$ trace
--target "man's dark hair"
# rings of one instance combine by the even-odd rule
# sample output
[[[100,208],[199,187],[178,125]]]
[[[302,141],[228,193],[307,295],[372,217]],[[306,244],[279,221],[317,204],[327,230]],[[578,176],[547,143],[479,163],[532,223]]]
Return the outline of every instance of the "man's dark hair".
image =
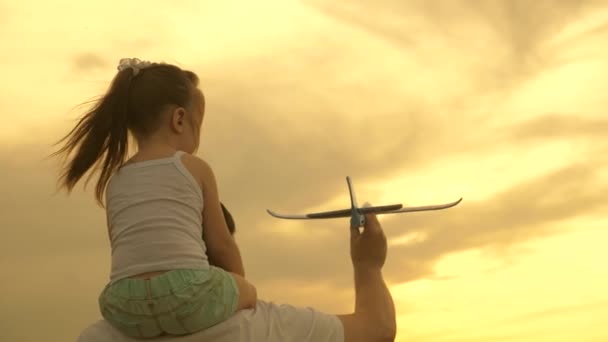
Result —
[[[227,226],[232,236],[235,232],[235,224],[232,216],[230,213],[226,208],[223,203],[220,203],[224,216]]]

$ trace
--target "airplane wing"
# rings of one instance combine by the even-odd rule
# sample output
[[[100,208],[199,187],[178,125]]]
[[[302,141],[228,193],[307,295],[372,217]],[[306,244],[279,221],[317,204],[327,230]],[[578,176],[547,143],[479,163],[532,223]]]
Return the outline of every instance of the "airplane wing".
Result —
[[[364,214],[371,213],[387,213],[392,212],[400,209],[404,206],[401,204],[392,204],[390,205],[374,206],[358,208],[357,209],[359,212]]]
[[[289,219],[326,219],[331,218],[350,217],[353,211],[349,208],[339,210],[323,212],[306,214],[300,215],[293,215],[279,214],[268,209],[267,208],[267,212],[271,215],[278,218]],[[356,209],[361,213],[390,213],[401,208],[402,208],[402,204],[395,204],[391,205],[387,205],[370,207],[358,208]]]
[[[422,211],[437,210],[449,208],[454,206],[458,204],[462,201],[462,197],[458,200],[450,203],[437,205],[422,206],[412,207],[405,207],[398,210],[390,211],[382,213],[384,214],[389,214],[398,213],[409,212]]]
[[[340,210],[315,213],[298,215],[280,214],[267,209],[267,212],[271,215],[278,218],[289,219],[323,219],[332,218],[347,217],[351,216],[351,209],[346,209]]]

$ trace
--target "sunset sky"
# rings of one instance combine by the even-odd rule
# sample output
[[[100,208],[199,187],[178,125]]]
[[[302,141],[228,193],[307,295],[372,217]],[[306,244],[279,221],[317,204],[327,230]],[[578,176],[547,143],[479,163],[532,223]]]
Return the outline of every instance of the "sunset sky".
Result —
[[[316,308],[329,313],[348,313],[353,309],[354,297],[348,239],[348,220],[284,221],[269,217],[266,208],[289,213],[339,209],[349,205],[345,176],[351,175],[360,203],[422,205],[465,199],[459,206],[445,211],[384,216],[380,218],[390,243],[385,273],[398,309],[398,341],[419,342],[608,342],[608,95],[608,1],[444,0],[387,0],[157,1],[0,1],[0,111],[0,226],[4,235],[0,240],[0,341],[73,341],[86,326],[100,319],[96,298],[108,279],[110,256],[104,213],[95,203],[92,184],[84,191],[81,185],[71,196],[56,191],[57,160],[48,158],[55,142],[67,132],[82,112],[78,105],[106,91],[121,57],[170,62],[197,72],[208,103],[199,155],[208,161],[216,173],[221,198],[236,219],[238,241],[248,277],[257,286],[260,299]]]

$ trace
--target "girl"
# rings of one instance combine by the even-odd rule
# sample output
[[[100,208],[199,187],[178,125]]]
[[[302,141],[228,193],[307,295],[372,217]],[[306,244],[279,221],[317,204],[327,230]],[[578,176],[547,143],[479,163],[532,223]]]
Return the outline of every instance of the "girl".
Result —
[[[104,193],[109,237],[112,251],[110,281],[99,296],[99,305],[103,318],[131,337],[148,338],[166,334],[185,335],[210,327],[228,318],[238,310],[255,307],[257,296],[255,287],[246,280],[239,250],[226,225],[213,171],[207,163],[193,155],[199,146],[205,103],[203,94],[198,88],[197,74],[169,64],[144,62],[137,59],[122,59],[115,77],[108,91],[62,140],[66,144],[54,154],[65,154],[66,166],[60,177],[60,184],[70,192],[79,180],[92,168],[100,171],[96,187],[96,200],[103,207]],[[129,135],[133,136],[138,148],[136,154],[127,161]]]

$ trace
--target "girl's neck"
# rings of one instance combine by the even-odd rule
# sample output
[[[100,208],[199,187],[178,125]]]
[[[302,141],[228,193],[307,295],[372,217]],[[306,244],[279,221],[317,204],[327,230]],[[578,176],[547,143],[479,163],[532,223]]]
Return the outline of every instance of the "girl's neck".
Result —
[[[138,144],[138,149],[136,153],[131,157],[130,162],[135,162],[163,158],[172,156],[178,149],[177,147],[166,143],[148,143],[144,144]]]

